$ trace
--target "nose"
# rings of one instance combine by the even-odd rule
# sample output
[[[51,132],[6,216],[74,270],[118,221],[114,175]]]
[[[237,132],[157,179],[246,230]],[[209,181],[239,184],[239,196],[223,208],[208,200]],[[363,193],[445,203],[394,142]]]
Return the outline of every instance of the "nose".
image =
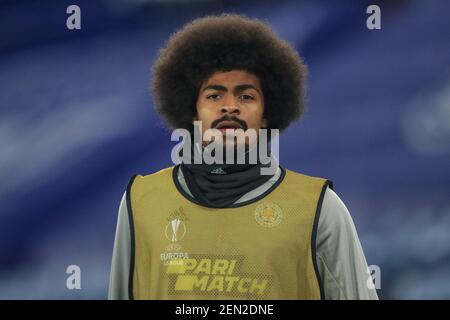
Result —
[[[224,105],[221,106],[220,111],[223,114],[234,114],[238,115],[240,114],[240,110],[236,103],[235,104],[234,98],[231,94],[227,99],[224,99]]]
[[[222,106],[221,109],[221,113],[224,114],[240,114],[240,111],[238,107],[233,105],[234,106]]]

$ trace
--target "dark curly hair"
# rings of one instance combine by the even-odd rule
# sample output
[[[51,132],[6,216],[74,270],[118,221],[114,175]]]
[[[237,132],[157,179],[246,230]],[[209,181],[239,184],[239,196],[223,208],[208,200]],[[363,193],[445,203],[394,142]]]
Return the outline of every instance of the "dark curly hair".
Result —
[[[200,87],[213,73],[220,71],[243,70],[255,74],[260,80],[264,96],[264,115],[268,123],[268,128],[283,130],[304,113],[305,109],[305,81],[307,70],[305,65],[295,49],[285,41],[281,39],[265,24],[257,19],[250,19],[244,16],[231,14],[223,14],[219,16],[209,16],[194,20],[186,25],[169,39],[153,66],[152,90],[157,112],[166,120],[171,127],[192,130],[192,120],[196,113],[196,101]]]

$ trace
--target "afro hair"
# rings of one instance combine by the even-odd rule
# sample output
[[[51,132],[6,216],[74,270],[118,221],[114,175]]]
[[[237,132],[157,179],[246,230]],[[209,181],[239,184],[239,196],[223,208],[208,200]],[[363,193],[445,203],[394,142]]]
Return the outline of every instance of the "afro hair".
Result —
[[[278,129],[282,131],[305,112],[305,84],[307,69],[305,65],[295,49],[285,41],[281,39],[265,24],[257,19],[250,19],[244,16],[231,14],[223,14],[219,16],[208,16],[194,20],[170,37],[153,66],[152,90],[156,110],[172,128],[182,128],[193,130],[192,120],[196,115],[196,104],[198,93],[203,82],[207,80],[213,73],[235,70],[242,70],[255,74],[260,80],[264,96],[264,116],[267,120],[269,129]]]

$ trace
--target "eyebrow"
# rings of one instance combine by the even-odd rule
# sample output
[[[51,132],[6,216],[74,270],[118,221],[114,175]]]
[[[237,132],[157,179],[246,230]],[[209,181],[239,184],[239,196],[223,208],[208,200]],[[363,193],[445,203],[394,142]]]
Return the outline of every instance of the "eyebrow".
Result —
[[[258,88],[251,84],[240,84],[242,85],[237,85],[234,90],[235,92],[238,91],[243,91],[247,89],[253,89],[257,91],[258,93],[262,94]],[[214,90],[227,92],[228,91],[227,87],[220,85],[209,85],[204,88],[203,88],[202,92],[206,90],[210,89]]]

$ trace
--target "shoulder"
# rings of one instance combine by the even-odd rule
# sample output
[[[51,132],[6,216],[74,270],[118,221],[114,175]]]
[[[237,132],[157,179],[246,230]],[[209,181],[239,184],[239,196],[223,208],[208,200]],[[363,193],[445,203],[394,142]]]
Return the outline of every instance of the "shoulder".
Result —
[[[303,194],[308,194],[312,196],[317,198],[319,202],[322,202],[326,189],[333,188],[333,182],[330,180],[322,177],[309,175],[291,170],[287,169],[284,169],[285,173],[284,178],[284,186],[297,191],[301,189]]]
[[[134,174],[130,179],[129,184],[130,184],[137,181],[147,181],[155,179],[162,178],[170,177],[175,173],[177,172],[177,167],[179,166],[170,166],[153,172],[142,174]]]
[[[313,181],[321,183],[327,182],[332,188],[334,186],[333,185],[332,181],[323,177],[310,175],[302,172],[292,170],[285,168],[283,168],[283,172],[284,171],[286,176],[299,181]]]
[[[147,188],[151,188],[157,185],[160,185],[172,179],[174,173],[176,173],[175,166],[171,166],[151,173],[143,174],[136,174],[132,175],[128,182],[126,189],[128,194],[135,193],[137,189]]]

